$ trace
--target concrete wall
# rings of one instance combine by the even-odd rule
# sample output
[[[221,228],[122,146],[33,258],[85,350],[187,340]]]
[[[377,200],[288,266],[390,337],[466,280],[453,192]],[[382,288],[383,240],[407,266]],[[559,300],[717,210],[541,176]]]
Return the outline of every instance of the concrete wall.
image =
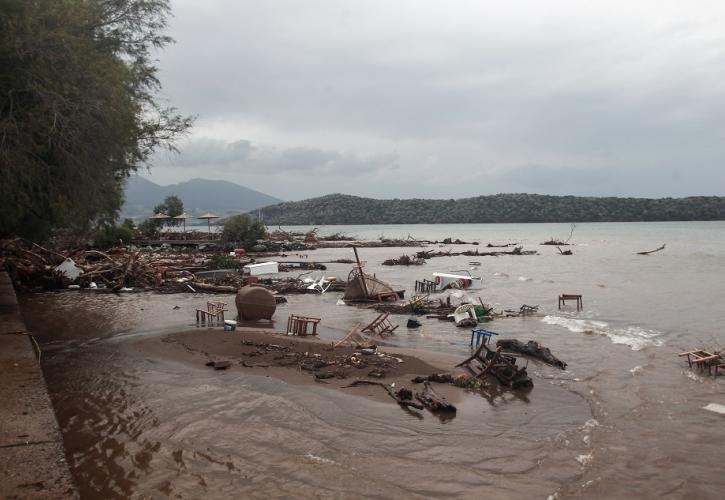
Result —
[[[11,280],[6,272],[0,272],[0,498],[60,498],[78,498],[66,460],[61,436],[34,345],[22,319]]]

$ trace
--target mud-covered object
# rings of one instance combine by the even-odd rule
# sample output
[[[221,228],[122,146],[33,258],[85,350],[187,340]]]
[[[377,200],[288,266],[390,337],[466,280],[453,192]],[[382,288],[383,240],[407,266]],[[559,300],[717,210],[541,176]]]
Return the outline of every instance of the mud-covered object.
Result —
[[[271,319],[276,309],[276,301],[274,295],[268,290],[261,287],[248,285],[241,288],[237,293],[235,300],[238,315],[241,320],[248,320]]]
[[[529,341],[525,344],[515,339],[502,339],[497,342],[497,346],[501,347],[507,351],[523,354],[540,360],[546,363],[564,370],[566,369],[567,364],[554,356],[549,349],[545,347],[533,340]]]

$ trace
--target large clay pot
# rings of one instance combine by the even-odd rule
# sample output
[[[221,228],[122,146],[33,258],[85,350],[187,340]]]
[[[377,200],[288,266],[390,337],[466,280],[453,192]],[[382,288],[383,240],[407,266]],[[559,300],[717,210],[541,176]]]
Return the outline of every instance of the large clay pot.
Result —
[[[237,293],[235,300],[239,318],[242,320],[248,320],[271,319],[276,309],[276,301],[274,295],[267,289],[257,286],[243,286]]]

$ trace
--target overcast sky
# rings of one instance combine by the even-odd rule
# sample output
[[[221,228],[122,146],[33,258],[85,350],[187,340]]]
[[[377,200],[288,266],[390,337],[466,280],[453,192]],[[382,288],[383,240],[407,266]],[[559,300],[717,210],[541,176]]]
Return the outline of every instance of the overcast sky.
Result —
[[[169,32],[177,42],[158,54],[164,98],[184,113],[198,116],[193,132],[180,144],[181,155],[158,154],[149,178],[160,185],[199,177],[229,180],[289,201],[338,192],[380,198],[455,198],[507,192],[588,195],[647,196],[725,195],[725,1],[609,0],[447,1],[171,0],[174,13]]]

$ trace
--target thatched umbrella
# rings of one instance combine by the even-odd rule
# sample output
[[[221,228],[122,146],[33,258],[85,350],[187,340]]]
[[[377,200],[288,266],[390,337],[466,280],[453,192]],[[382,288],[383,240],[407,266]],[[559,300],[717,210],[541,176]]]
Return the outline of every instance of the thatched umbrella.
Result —
[[[210,220],[212,219],[216,219],[220,218],[220,217],[210,212],[208,212],[197,218],[199,219],[206,219],[208,224],[208,230],[210,239],[211,239]]]
[[[165,213],[159,212],[150,217],[150,219],[163,221],[162,224],[162,229],[166,222],[167,221],[171,219],[171,217]]]
[[[173,219],[178,220],[182,220],[183,222],[183,226],[184,240],[186,237],[186,231],[185,226],[186,220],[191,218],[193,218],[185,213],[180,214],[180,215],[173,217]]]

